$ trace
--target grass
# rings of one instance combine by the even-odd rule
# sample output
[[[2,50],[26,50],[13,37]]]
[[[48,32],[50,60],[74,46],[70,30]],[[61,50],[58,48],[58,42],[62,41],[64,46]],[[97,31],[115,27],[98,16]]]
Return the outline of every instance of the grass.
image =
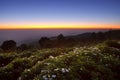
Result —
[[[120,49],[119,49],[112,47],[106,46],[103,44],[102,44],[98,46],[87,47],[83,47],[65,48],[56,48],[37,50],[28,50],[23,52],[17,53],[18,52],[5,53],[1,53],[0,56],[0,80],[89,80],[119,80],[120,78],[120,73],[119,75],[120,67]]]

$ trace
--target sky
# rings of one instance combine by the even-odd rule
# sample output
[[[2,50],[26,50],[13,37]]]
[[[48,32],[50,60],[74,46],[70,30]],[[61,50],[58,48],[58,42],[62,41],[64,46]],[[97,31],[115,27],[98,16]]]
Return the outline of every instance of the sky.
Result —
[[[120,0],[0,0],[0,29],[22,29],[29,28],[27,29],[40,28],[48,28],[46,29],[55,28],[95,28],[115,28],[120,29]]]

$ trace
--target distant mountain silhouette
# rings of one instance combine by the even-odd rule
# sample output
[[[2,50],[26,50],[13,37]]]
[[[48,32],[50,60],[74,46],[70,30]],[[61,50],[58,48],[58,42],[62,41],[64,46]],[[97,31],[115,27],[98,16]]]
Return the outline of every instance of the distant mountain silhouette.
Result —
[[[108,30],[110,31],[102,32],[96,32],[98,33],[93,32],[89,32],[81,34],[68,36],[64,36],[64,38],[61,42],[58,38],[59,35],[54,37],[51,37],[48,39],[52,40],[48,42],[51,42],[46,44],[49,44],[49,48],[50,46],[53,47],[66,47],[67,45],[67,47],[79,45],[80,46],[88,46],[102,42],[106,41],[107,40],[120,40],[120,30]],[[44,42],[43,44],[45,44]],[[52,45],[51,43],[52,42]]]
[[[115,40],[120,41],[120,30],[108,30],[110,31],[102,32],[95,32],[97,33],[93,32],[89,32],[81,34],[75,35],[64,36],[63,34],[59,34],[58,36],[50,37],[46,37],[44,36],[39,39],[34,39],[36,40],[32,39],[29,39],[27,42],[27,40],[21,44],[25,44],[26,45],[30,48],[54,48],[63,47],[67,47],[82,46],[90,46],[95,45],[102,42],[109,40]],[[20,50],[21,48],[22,47],[18,45],[17,44],[19,43],[15,44],[17,45],[17,48],[18,46]],[[22,50],[24,50],[23,48]]]

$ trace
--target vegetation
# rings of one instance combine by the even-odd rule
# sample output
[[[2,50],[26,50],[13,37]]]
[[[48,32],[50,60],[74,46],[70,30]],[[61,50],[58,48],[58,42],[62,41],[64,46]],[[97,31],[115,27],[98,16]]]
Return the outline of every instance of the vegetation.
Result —
[[[88,33],[84,33],[79,35],[69,36],[64,36],[61,34],[55,37],[50,38],[46,37],[43,37],[39,40],[40,48],[52,48],[67,47],[82,46],[91,46],[104,42],[108,40],[109,41],[118,40],[116,41],[120,40],[120,30],[110,30],[106,32],[100,32],[96,33],[94,32]]]
[[[120,49],[113,47],[110,46],[110,47],[104,44],[99,45],[90,47],[83,47],[65,48],[56,48],[37,50],[30,50],[24,51],[20,53],[9,53],[5,54],[5,53],[0,54],[0,77],[1,80],[69,80],[93,80],[119,80],[120,78],[120,73],[119,75],[120,67]]]
[[[7,40],[6,42],[5,40],[1,46],[1,50],[2,48],[5,52],[14,51],[16,48],[16,42],[12,40]]]
[[[92,39],[89,39],[88,43],[87,43],[84,45],[78,44],[80,39],[85,39],[83,42],[85,42],[88,40],[84,38],[86,37],[85,36],[79,39],[64,37],[61,33],[57,38],[53,39],[52,39],[45,37],[44,37],[39,40],[40,48],[38,49],[33,48],[29,48],[26,44],[22,44],[18,47],[13,49],[12,47],[9,47],[10,51],[5,51],[6,49],[7,48],[3,49],[3,44],[7,44],[9,43],[4,42],[1,47],[0,58],[0,80],[120,80],[120,73],[119,75],[120,69],[120,42],[119,37],[115,38],[115,37],[108,40],[105,39],[105,42],[103,39],[96,42],[96,37],[94,41],[93,40],[94,45],[89,45],[89,44]],[[92,35],[96,35],[96,33],[92,33]],[[99,33],[99,35],[103,35],[103,33]],[[68,41],[66,40],[70,40],[70,42]],[[9,45],[13,45],[11,44],[9,44]]]

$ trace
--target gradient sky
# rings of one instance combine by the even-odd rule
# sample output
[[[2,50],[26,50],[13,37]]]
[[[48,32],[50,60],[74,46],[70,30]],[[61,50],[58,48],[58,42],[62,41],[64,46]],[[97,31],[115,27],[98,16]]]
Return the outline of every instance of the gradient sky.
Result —
[[[50,28],[52,26],[54,27],[59,26],[63,26],[61,27],[67,26],[67,28],[71,27],[72,26],[74,28],[73,26],[82,26],[90,28],[92,26],[96,26],[100,28],[107,26],[117,26],[117,28],[120,28],[120,0],[0,0],[0,27],[1,29],[7,27],[5,28],[10,28],[10,27],[14,28],[18,28],[20,27],[25,28],[23,27],[32,28],[38,28],[41,26],[43,26],[43,28],[46,28],[46,26]]]

